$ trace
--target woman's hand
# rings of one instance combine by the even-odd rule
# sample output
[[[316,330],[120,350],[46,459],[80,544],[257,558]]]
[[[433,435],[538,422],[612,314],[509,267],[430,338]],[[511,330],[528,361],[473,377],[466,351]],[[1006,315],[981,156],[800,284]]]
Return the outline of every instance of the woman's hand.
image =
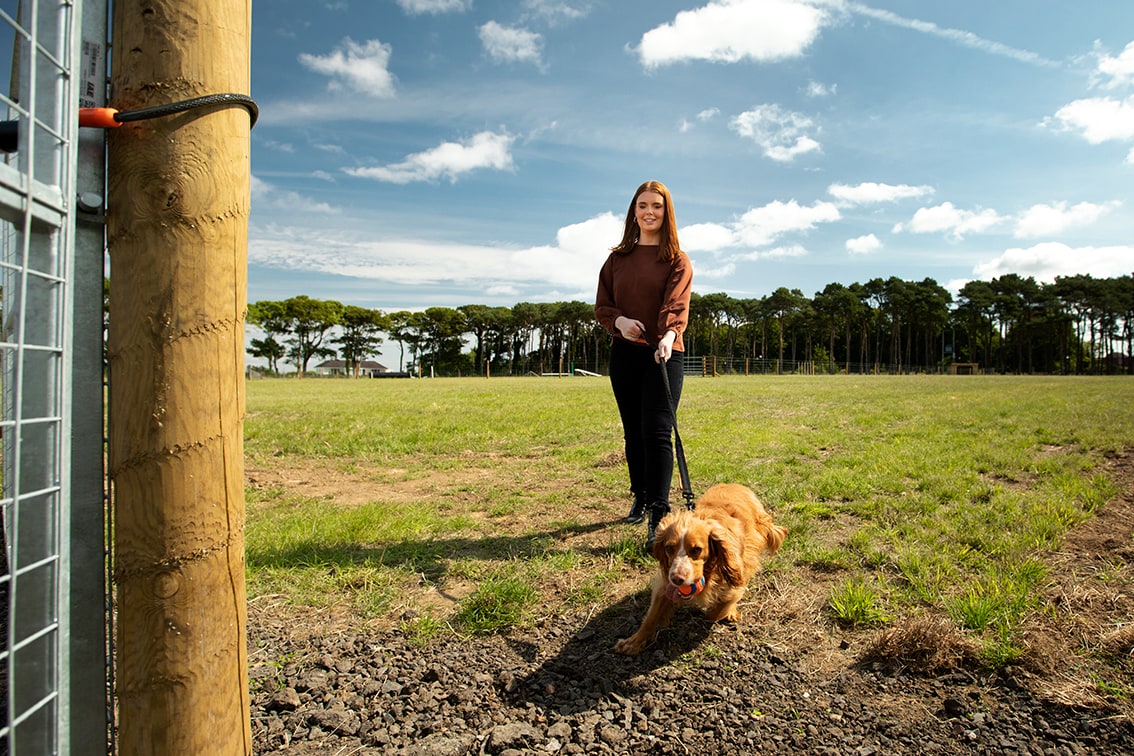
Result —
[[[676,332],[672,330],[668,330],[659,342],[657,349],[654,356],[655,362],[659,362],[667,361],[672,355],[672,348],[676,338]]]
[[[640,321],[623,316],[619,316],[614,323],[615,328],[628,340],[639,341],[643,339],[645,332],[645,325]]]

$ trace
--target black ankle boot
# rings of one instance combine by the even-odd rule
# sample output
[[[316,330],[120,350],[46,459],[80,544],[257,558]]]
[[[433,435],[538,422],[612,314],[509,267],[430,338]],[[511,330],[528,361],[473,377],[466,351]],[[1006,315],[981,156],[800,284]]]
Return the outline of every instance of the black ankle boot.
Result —
[[[646,545],[646,550],[652,550],[654,543],[658,527],[661,521],[670,511],[669,503],[664,501],[657,501],[650,504],[648,529]]]
[[[645,493],[641,492],[634,494],[634,500],[631,508],[625,519],[626,524],[636,524],[642,522],[645,516],[647,502]]]

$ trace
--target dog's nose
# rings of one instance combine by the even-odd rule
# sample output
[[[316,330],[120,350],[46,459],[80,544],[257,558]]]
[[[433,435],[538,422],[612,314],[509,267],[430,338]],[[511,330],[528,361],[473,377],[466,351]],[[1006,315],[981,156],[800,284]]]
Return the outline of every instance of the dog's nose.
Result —
[[[685,570],[679,569],[671,572],[669,578],[671,583],[678,586],[686,585],[692,582],[693,578],[691,570]]]

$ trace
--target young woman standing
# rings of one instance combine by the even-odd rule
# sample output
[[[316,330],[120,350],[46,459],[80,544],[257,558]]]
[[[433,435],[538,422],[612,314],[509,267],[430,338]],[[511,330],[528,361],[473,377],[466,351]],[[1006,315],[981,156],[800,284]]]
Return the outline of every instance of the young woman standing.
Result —
[[[623,427],[625,452],[633,501],[626,522],[637,523],[649,516],[647,546],[651,548],[658,524],[668,511],[674,460],[672,436],[673,420],[682,391],[684,345],[682,337],[687,325],[692,279],[691,261],[680,248],[671,194],[661,181],[647,181],[638,187],[628,208],[621,242],[613,248],[599,274],[595,311],[598,322],[611,334],[610,379]],[[664,364],[673,401],[671,408],[659,364]]]

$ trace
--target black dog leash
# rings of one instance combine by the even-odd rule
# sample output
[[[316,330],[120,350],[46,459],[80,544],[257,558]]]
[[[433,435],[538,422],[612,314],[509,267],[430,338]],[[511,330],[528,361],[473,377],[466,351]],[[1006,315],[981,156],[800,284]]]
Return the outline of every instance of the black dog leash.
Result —
[[[695,506],[694,495],[691,485],[683,447],[678,428],[675,402],[673,398],[665,359],[659,361],[662,377],[667,399],[671,412],[677,461],[682,488],[682,494],[687,509],[693,510]],[[656,349],[656,345],[652,345]]]

